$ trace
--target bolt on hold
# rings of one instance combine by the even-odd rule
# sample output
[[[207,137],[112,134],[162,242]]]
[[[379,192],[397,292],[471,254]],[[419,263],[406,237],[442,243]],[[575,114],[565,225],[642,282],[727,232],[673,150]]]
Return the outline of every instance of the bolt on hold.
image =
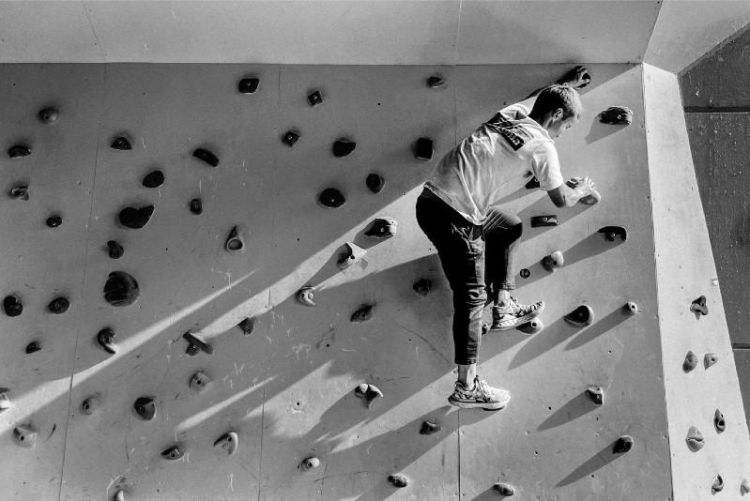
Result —
[[[282,137],[282,142],[292,148],[300,138],[300,133],[296,130],[288,130]]]
[[[37,117],[39,121],[45,124],[53,124],[58,120],[59,116],[59,110],[54,107],[46,107],[38,112]]]
[[[215,441],[213,445],[224,450],[227,454],[231,456],[237,451],[239,444],[239,438],[237,432],[231,431],[226,433],[220,437]]]
[[[593,323],[595,316],[592,308],[587,305],[581,305],[572,312],[565,315],[563,320],[572,325],[578,327],[585,327],[590,325]]]
[[[343,205],[346,200],[343,194],[338,190],[334,188],[326,188],[319,194],[318,199],[320,204],[326,207],[333,208],[337,208]]]
[[[55,228],[59,227],[62,223],[62,217],[58,214],[53,214],[47,218],[45,222],[47,226],[51,228]]]
[[[305,286],[298,291],[296,295],[296,298],[298,302],[306,306],[313,307],[317,305],[314,301],[314,295],[315,291],[313,287],[309,286]]]
[[[96,337],[98,344],[107,352],[111,354],[115,354],[117,352],[117,348],[114,342],[115,333],[113,329],[109,327],[105,327],[99,331]]]
[[[315,107],[323,103],[323,97],[320,91],[319,90],[315,90],[308,94],[307,99],[310,106]]]
[[[598,405],[602,405],[604,397],[604,391],[602,387],[596,386],[591,386],[586,389],[586,394],[592,402]]]
[[[709,368],[718,362],[718,357],[716,354],[712,353],[706,353],[704,357],[704,368],[707,369]]]
[[[721,433],[725,431],[726,427],[726,422],[723,413],[718,409],[716,409],[714,417],[714,423],[717,433]]]
[[[126,135],[122,135],[114,138],[110,144],[111,149],[124,150],[132,150],[132,145],[130,140]]]
[[[683,363],[683,369],[685,372],[689,372],[693,370],[697,367],[698,363],[698,359],[695,353],[689,350],[686,355],[685,359]]]
[[[165,459],[170,460],[176,460],[181,458],[184,456],[184,452],[178,444],[173,446],[166,449],[161,452],[161,456]]]
[[[257,91],[260,82],[259,78],[255,77],[246,77],[241,79],[238,83],[238,91],[243,94],[253,94]]]
[[[309,471],[319,467],[321,463],[320,459],[314,456],[303,459],[298,467],[303,471]]]
[[[340,269],[345,269],[353,265],[362,260],[362,258],[366,255],[367,251],[364,249],[351,242],[345,242],[345,249],[339,257],[337,264]]]
[[[596,232],[602,233],[607,241],[615,242],[618,238],[624,242],[627,238],[627,231],[624,227],[618,226],[604,226]]]
[[[212,345],[208,343],[200,336],[189,331],[183,334],[183,338],[189,343],[186,349],[186,353],[191,356],[197,355],[198,351],[203,351],[208,354],[213,354],[213,349]]]
[[[369,409],[375,400],[384,396],[381,390],[374,385],[364,383],[357,386],[354,392],[356,397],[363,399],[366,403]]]
[[[13,431],[13,437],[16,443],[20,446],[28,448],[32,448],[36,445],[37,439],[37,432],[29,425],[20,425],[15,427]]]
[[[639,311],[638,305],[635,302],[629,301],[624,305],[623,309],[626,314],[632,315],[636,315]]]
[[[390,218],[376,218],[367,230],[364,235],[379,238],[386,238],[393,237],[397,233],[398,225],[397,220]]]
[[[696,452],[703,448],[704,444],[704,438],[701,432],[694,426],[690,426],[686,439],[687,446],[692,452]]]
[[[393,474],[388,477],[388,481],[395,487],[399,488],[403,488],[408,486],[408,479],[405,475],[401,474]]]
[[[697,314],[704,315],[702,316],[708,315],[708,311],[707,300],[703,295],[693,301],[690,307],[690,311],[691,311]]]
[[[225,241],[224,249],[229,252],[233,252],[238,251],[243,249],[244,243],[242,238],[239,233],[237,226],[233,226],[230,231]]]
[[[633,112],[629,107],[614,106],[606,109],[599,114],[599,121],[602,123],[614,125],[630,125],[633,120]]]
[[[189,387],[195,391],[200,392],[202,391],[210,384],[211,380],[208,375],[201,371],[196,371],[191,377],[189,383]]]
[[[550,272],[554,272],[556,268],[561,268],[564,264],[564,257],[562,252],[558,250],[553,252],[542,259],[541,264],[546,270]]]
[[[623,454],[629,452],[632,448],[634,444],[634,438],[628,435],[624,435],[617,439],[613,446],[613,454]]]
[[[511,484],[505,483],[497,483],[493,485],[493,489],[498,495],[506,497],[510,497],[515,495],[516,490]]]

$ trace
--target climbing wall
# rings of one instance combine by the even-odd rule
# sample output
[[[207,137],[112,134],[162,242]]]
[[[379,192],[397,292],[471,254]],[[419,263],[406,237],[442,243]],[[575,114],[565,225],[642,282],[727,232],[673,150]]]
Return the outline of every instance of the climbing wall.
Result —
[[[479,374],[514,394],[508,409],[496,412],[458,410],[446,404],[455,379],[450,331],[451,297],[433,248],[416,225],[414,207],[421,185],[443,153],[498,109],[560,76],[568,66],[361,67],[206,65],[11,65],[4,67],[2,150],[20,154],[1,158],[2,193],[0,212],[3,313],[0,326],[5,344],[0,369],[2,441],[8,453],[0,458],[0,476],[10,499],[339,500],[497,498],[499,481],[513,485],[519,499],[671,499],[674,450],[687,447],[669,435],[664,373],[666,346],[658,292],[642,66],[593,65],[594,82],[582,94],[586,111],[580,124],[557,142],[566,177],[590,175],[604,197],[600,204],[557,210],[541,191],[521,189],[505,201],[525,220],[517,295],[522,302],[545,299],[544,330],[531,336],[514,331],[484,336]],[[636,113],[631,126],[601,124],[596,114],[611,105],[628,106]],[[584,304],[595,313],[588,325],[573,326],[563,318]],[[552,273],[539,264],[546,254],[561,250],[566,264]],[[728,393],[728,437],[738,437],[732,400],[740,395]],[[530,228],[532,216],[557,215],[559,225]],[[742,465],[723,474],[735,497]],[[56,120],[41,121],[36,114],[46,106],[57,109]],[[709,463],[721,450],[717,445],[701,452]],[[626,236],[598,230],[613,225],[626,229]],[[438,72],[445,81],[430,88],[426,79]],[[712,478],[696,480],[709,493]]]

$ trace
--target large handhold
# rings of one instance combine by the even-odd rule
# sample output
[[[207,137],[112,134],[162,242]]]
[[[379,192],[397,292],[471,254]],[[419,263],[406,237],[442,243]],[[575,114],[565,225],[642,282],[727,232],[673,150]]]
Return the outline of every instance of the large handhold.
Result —
[[[335,141],[332,147],[332,152],[335,157],[339,158],[347,156],[353,152],[356,147],[356,142],[348,138],[342,137]]]
[[[114,342],[115,333],[113,329],[109,327],[105,327],[99,331],[96,338],[99,345],[103,349],[107,352],[111,354],[115,354],[117,352],[117,348]]]
[[[237,433],[232,431],[233,432],[228,432],[223,435],[216,440],[213,445],[224,450],[229,456],[233,455],[237,451],[239,444],[239,438]]]
[[[217,167],[219,164],[219,160],[217,156],[212,152],[207,149],[203,148],[198,148],[193,151],[193,156],[198,159],[204,162],[213,167]]]
[[[132,148],[131,142],[129,138],[125,136],[116,136],[112,141],[110,145],[112,149],[123,150],[131,150]]]
[[[416,159],[427,161],[432,160],[434,152],[434,144],[431,138],[424,137],[420,137],[416,142],[414,149],[414,154]]]
[[[606,109],[599,114],[599,121],[602,123],[616,125],[630,125],[633,120],[633,111],[627,107],[614,106]]]
[[[165,176],[161,170],[155,169],[147,174],[142,180],[142,186],[149,188],[156,188],[162,185],[165,180]]]
[[[60,314],[64,313],[69,309],[70,303],[68,299],[64,297],[57,297],[50,302],[47,307],[48,311],[54,314]]]
[[[690,308],[691,311],[702,315],[708,315],[708,311],[707,300],[703,295],[693,301]]]
[[[179,445],[175,445],[162,451],[161,455],[164,459],[171,460],[176,460],[181,458],[184,456],[184,452]]]
[[[21,315],[23,311],[23,304],[20,298],[16,294],[12,294],[5,297],[3,301],[3,309],[6,315],[10,317],[15,317]]]
[[[704,445],[704,438],[702,434],[695,426],[690,426],[686,439],[687,446],[692,452],[696,452],[702,449]]]
[[[379,388],[374,385],[364,383],[359,385],[355,389],[355,396],[364,400],[369,408],[375,400],[384,396],[382,392]]]
[[[345,269],[359,262],[365,256],[367,251],[364,249],[351,242],[346,242],[344,251],[339,257],[337,264],[340,269]]]
[[[113,306],[120,307],[129,305],[136,301],[139,295],[139,287],[136,279],[126,272],[120,271],[110,272],[107,282],[104,287],[104,297],[107,302]]]
[[[244,246],[244,242],[239,233],[237,225],[231,228],[231,229],[225,241],[224,249],[229,252],[233,252],[242,250]]]
[[[618,439],[613,446],[613,454],[623,454],[629,452],[632,448],[634,444],[634,441],[632,437],[628,435],[624,435],[619,438]]]
[[[343,205],[346,200],[343,194],[338,190],[334,188],[325,188],[320,194],[318,198],[320,203],[324,206],[331,208],[337,208]]]
[[[247,77],[241,79],[238,83],[238,91],[243,94],[254,94],[257,90],[259,86],[260,80],[256,77]]]
[[[587,305],[581,305],[572,312],[564,316],[564,320],[571,325],[578,327],[585,327],[590,325],[593,323],[595,316],[591,307]]]
[[[212,345],[208,343],[200,336],[189,331],[183,334],[183,338],[188,342],[186,353],[191,356],[197,355],[198,351],[203,351],[208,354],[213,354],[213,349]]]
[[[20,425],[15,427],[13,431],[13,437],[16,443],[20,446],[28,448],[32,448],[36,445],[37,439],[37,432],[29,425]]]
[[[550,272],[554,272],[556,268],[561,268],[564,264],[564,257],[562,252],[558,250],[553,252],[542,259],[541,264],[546,270]]]
[[[145,397],[139,397],[134,403],[134,409],[137,414],[144,420],[148,421],[153,420],[157,413],[155,402],[153,398],[144,396]]]
[[[398,228],[398,224],[395,219],[387,218],[376,218],[367,230],[364,235],[379,238],[388,238],[396,235]]]
[[[133,229],[139,229],[144,227],[149,221],[154,212],[155,208],[152,204],[147,206],[137,207],[126,207],[121,210],[119,214],[119,221],[122,226]]]
[[[15,158],[19,158],[31,155],[31,150],[29,146],[25,144],[18,144],[9,148],[7,152],[8,156],[13,159]]]

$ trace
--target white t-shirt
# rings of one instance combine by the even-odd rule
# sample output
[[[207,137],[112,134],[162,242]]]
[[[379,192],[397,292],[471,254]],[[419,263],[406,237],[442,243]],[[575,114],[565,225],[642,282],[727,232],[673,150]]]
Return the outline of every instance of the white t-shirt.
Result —
[[[469,221],[477,225],[483,224],[491,208],[498,205],[503,198],[522,188],[535,175],[542,190],[549,191],[562,185],[563,181],[557,152],[553,140],[540,124],[528,117],[533,99],[506,107],[477,129],[443,157],[425,186]]]

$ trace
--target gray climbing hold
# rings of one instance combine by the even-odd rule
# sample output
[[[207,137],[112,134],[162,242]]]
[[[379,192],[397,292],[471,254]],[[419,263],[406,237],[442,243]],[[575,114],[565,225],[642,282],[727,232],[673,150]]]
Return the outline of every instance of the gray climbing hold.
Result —
[[[92,395],[85,399],[81,404],[80,409],[83,414],[88,415],[92,415],[100,405],[101,400],[98,395]]]
[[[629,452],[632,448],[634,444],[634,438],[628,435],[623,436],[619,437],[613,446],[612,454],[623,454]]]
[[[550,272],[554,272],[556,268],[561,268],[564,264],[564,257],[562,252],[558,250],[553,252],[542,259],[541,264],[546,270]]]
[[[64,297],[57,297],[50,302],[47,307],[48,311],[54,314],[60,314],[64,313],[69,309],[70,303],[68,299]]]
[[[52,124],[58,121],[59,115],[59,110],[54,107],[46,107],[38,112],[37,117],[42,123],[47,124]]]
[[[403,488],[408,486],[408,479],[405,475],[401,474],[393,474],[388,477],[388,481],[394,486],[398,488]]]
[[[638,305],[635,302],[629,301],[624,305],[623,309],[625,313],[632,315],[636,315],[639,311]]]
[[[383,394],[380,389],[373,385],[364,383],[359,385],[355,389],[355,396],[362,399],[366,402],[368,408],[371,407],[372,403],[379,398],[383,398]]]
[[[421,160],[427,161],[432,160],[434,152],[434,144],[431,138],[424,137],[419,137],[414,146],[414,155],[416,159]]]
[[[345,242],[345,249],[339,257],[337,264],[340,269],[345,269],[359,262],[365,256],[367,251],[364,249],[351,242]]]
[[[563,320],[572,325],[578,327],[585,327],[590,325],[594,322],[595,316],[592,308],[587,305],[581,305],[572,312],[565,315]]]
[[[426,83],[429,88],[437,88],[443,86],[446,82],[444,77],[440,73],[436,73],[427,78]]]
[[[334,188],[325,188],[320,194],[318,198],[319,201],[323,206],[331,208],[338,208],[344,204],[346,200],[343,194],[338,190]]]
[[[531,219],[531,227],[539,227],[558,226],[558,219],[556,215],[542,215],[540,216],[533,216]]]
[[[239,444],[239,438],[236,432],[231,431],[226,433],[220,437],[214,442],[213,446],[223,449],[229,456],[233,455],[237,451]]]
[[[586,389],[586,394],[592,402],[598,405],[602,405],[604,397],[604,391],[601,387],[597,386],[591,386]]]
[[[104,287],[104,297],[107,302],[113,306],[120,307],[129,305],[136,301],[139,295],[139,287],[137,282],[134,277],[127,273],[122,271],[116,271],[110,273]]]
[[[724,486],[724,484],[723,479],[721,475],[717,475],[715,478],[711,488],[712,494],[715,494],[723,490]]]
[[[723,413],[718,409],[716,409],[714,417],[714,424],[716,429],[718,433],[724,432],[726,428],[726,422]]]
[[[718,362],[718,357],[716,354],[712,353],[706,353],[704,357],[704,368],[707,369],[709,368]]]
[[[37,439],[37,433],[31,425],[20,425],[15,427],[13,431],[13,437],[16,443],[20,446],[28,448],[32,448],[36,445]]]
[[[162,451],[161,455],[164,459],[171,460],[176,460],[181,458],[184,456],[184,452],[179,445],[175,445]]]
[[[741,494],[744,495],[750,493],[750,481],[747,480],[749,479],[743,479],[741,483],[740,490]]]
[[[253,94],[257,91],[260,82],[259,78],[255,77],[246,77],[241,79],[238,83],[238,91],[243,94]]]
[[[28,201],[29,199],[29,186],[26,184],[17,184],[12,187],[9,191],[10,197],[14,199]]]
[[[696,452],[703,448],[704,444],[704,438],[701,432],[694,426],[690,426],[686,439],[687,446],[692,452]]]
[[[162,185],[165,180],[165,176],[161,170],[155,169],[147,174],[142,180],[142,186],[149,188],[156,188]]]
[[[247,317],[237,324],[244,335],[249,335],[253,332],[255,324],[255,319],[253,318]]]
[[[99,331],[96,338],[99,345],[107,352],[111,354],[115,354],[117,352],[117,348],[113,341],[116,334],[113,329],[109,327],[105,327]]]
[[[0,391],[0,412],[3,412],[11,408],[13,405],[7,393],[8,389],[2,388]]]
[[[193,198],[189,203],[189,208],[192,213],[198,215],[202,213],[203,211],[203,207],[202,200],[199,198]]]
[[[31,150],[29,146],[25,144],[18,144],[13,146],[8,149],[7,153],[10,158],[19,158],[31,155]]]
[[[108,253],[109,257],[113,259],[118,259],[123,256],[124,252],[123,246],[118,242],[114,240],[109,240],[107,243]]]
[[[240,234],[237,226],[233,226],[230,231],[225,241],[224,249],[230,252],[241,251],[244,247],[244,242]]]
[[[374,305],[370,304],[363,304],[351,315],[350,322],[364,322],[371,319]]]
[[[705,296],[701,296],[696,299],[691,303],[690,310],[695,313],[700,314],[704,316],[708,314],[708,310],[707,301]]]
[[[631,125],[633,118],[633,111],[627,107],[613,106],[606,109],[599,114],[599,121],[602,123],[614,125]]]
[[[428,295],[431,291],[432,283],[429,279],[425,278],[421,278],[414,282],[412,289],[418,294],[422,296]]]
[[[208,354],[213,354],[213,349],[212,345],[208,343],[200,336],[189,331],[188,331],[183,334],[183,338],[188,342],[186,353],[191,356],[197,355],[198,351],[203,351]]]
[[[298,291],[296,297],[297,301],[302,304],[306,306],[313,307],[317,305],[314,301],[314,288],[310,286],[305,286]]]
[[[210,376],[201,371],[196,371],[191,377],[189,383],[189,387],[195,391],[200,392],[204,390],[211,382]]]
[[[299,466],[300,470],[307,471],[318,468],[321,464],[320,458],[313,456],[303,459]]]
[[[380,192],[384,188],[385,184],[385,179],[380,175],[376,173],[370,173],[367,177],[365,183],[367,187],[371,192],[376,194]]]
[[[694,352],[688,351],[686,355],[685,359],[683,363],[683,369],[685,372],[689,372],[693,370],[697,367],[698,363],[698,359]]]
[[[391,218],[376,218],[367,230],[364,235],[379,238],[388,238],[396,235],[398,228],[398,224],[396,220]]]
[[[137,414],[143,419],[148,421],[153,420],[156,415],[157,410],[154,399],[151,397],[144,396],[138,398],[134,403],[134,409]]]
[[[123,150],[131,150],[132,148],[131,142],[129,138],[125,136],[116,136],[112,141],[110,145],[112,149]]]
[[[282,142],[289,146],[289,147],[293,147],[300,138],[301,137],[299,131],[295,130],[288,130],[282,137]]]
[[[213,167],[217,167],[219,164],[219,158],[211,151],[205,148],[197,148],[193,151],[192,155],[196,158],[204,162]]]
[[[507,483],[496,483],[493,487],[494,491],[500,495],[505,497],[509,497],[514,496],[516,491],[514,487]]]
[[[31,354],[39,351],[43,348],[42,347],[39,341],[32,341],[26,346],[25,351],[26,354]]]
[[[10,317],[15,317],[21,315],[23,311],[23,305],[21,300],[16,294],[12,294],[5,297],[3,301],[3,309],[6,315]]]
[[[55,228],[59,227],[62,223],[62,217],[58,214],[53,214],[46,219],[46,225],[51,228]]]
[[[316,90],[307,95],[307,99],[310,106],[314,107],[319,105],[323,103],[323,97],[320,91]]]
[[[356,142],[346,137],[343,137],[338,139],[333,143],[332,150],[333,155],[338,158],[344,157],[349,155],[355,150],[356,146]]]
[[[422,424],[419,433],[423,435],[430,435],[438,432],[441,430],[441,426],[439,422],[429,420],[425,420]]]
[[[144,227],[149,221],[154,212],[155,207],[151,204],[146,206],[138,207],[126,207],[121,210],[118,217],[120,224],[125,227],[132,229],[139,229]]]

